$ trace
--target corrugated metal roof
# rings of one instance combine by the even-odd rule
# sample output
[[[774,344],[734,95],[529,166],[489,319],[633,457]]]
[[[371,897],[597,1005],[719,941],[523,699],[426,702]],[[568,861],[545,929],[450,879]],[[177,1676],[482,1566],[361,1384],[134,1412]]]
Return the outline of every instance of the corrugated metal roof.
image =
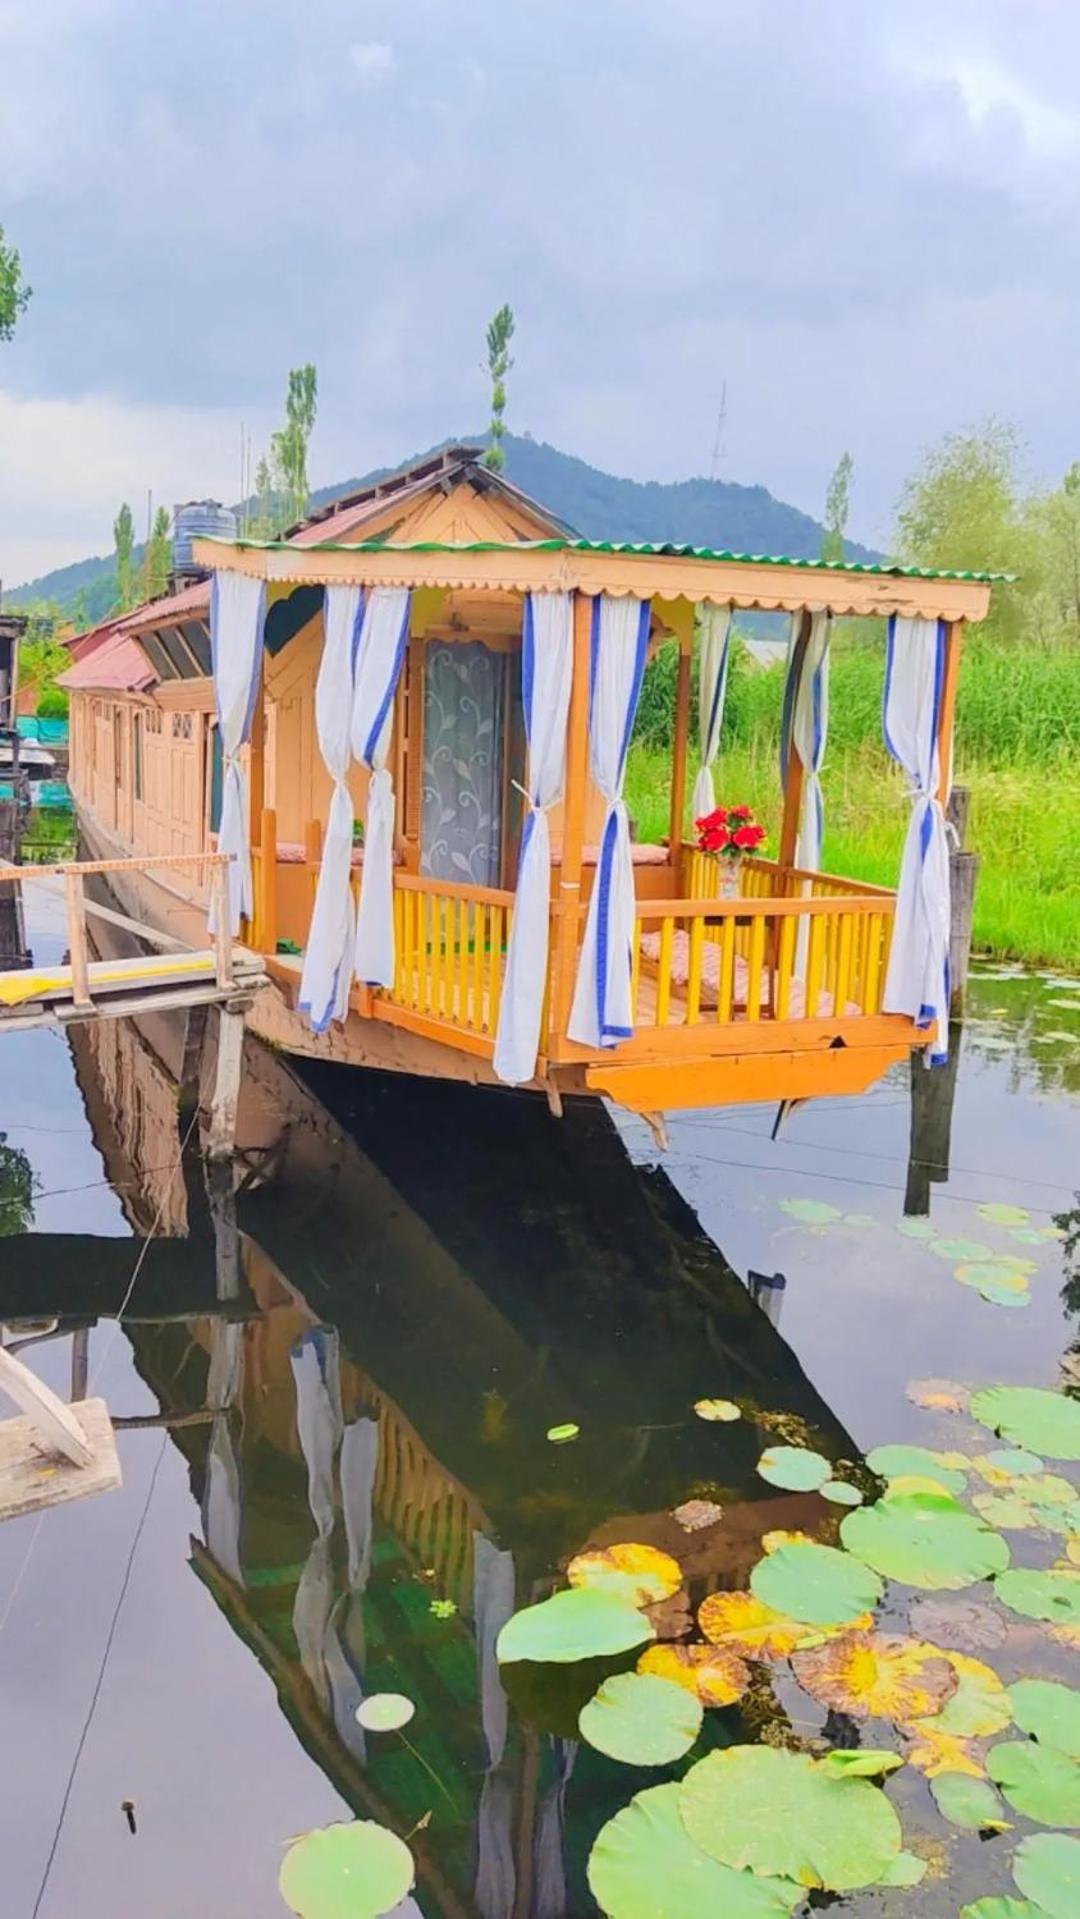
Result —
[[[210,587],[208,580],[200,579],[177,593],[145,603],[129,614],[118,623],[118,631],[133,633],[158,626],[169,626],[183,619],[209,617]]]
[[[484,541],[459,543],[434,541],[404,542],[377,540],[348,542],[323,539],[304,541],[207,540],[208,544],[286,552],[303,543],[307,550],[413,554],[440,553],[445,554],[551,552],[576,552],[649,557],[671,557],[721,563],[776,567],[790,570],[988,584],[1014,581],[1018,576],[1004,572],[934,569],[892,564],[844,563],[838,566],[830,562],[707,548],[672,542],[657,543],[596,541],[578,538],[512,542]]]
[[[70,690],[145,691],[156,683],[157,676],[135,638],[119,632],[105,638],[103,644],[77,661],[58,678],[58,684]]]

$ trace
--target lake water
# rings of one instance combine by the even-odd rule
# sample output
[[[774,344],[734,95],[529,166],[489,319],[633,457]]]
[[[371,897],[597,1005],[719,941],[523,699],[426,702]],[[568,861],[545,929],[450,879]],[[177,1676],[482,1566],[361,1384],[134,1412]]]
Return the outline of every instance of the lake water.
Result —
[[[4,1919],[257,1919],[284,1911],[275,1883],[285,1841],[312,1826],[360,1815],[410,1834],[424,1919],[561,1919],[593,1913],[584,1868],[598,1828],[643,1785],[678,1774],[626,1769],[573,1737],[593,1682],[574,1668],[502,1668],[489,1649],[507,1610],[546,1595],[584,1544],[634,1540],[678,1552],[695,1605],[709,1590],[744,1587],[766,1530],[786,1526],[834,1539],[839,1515],[816,1495],[777,1491],[755,1473],[759,1453],[785,1435],[850,1463],[889,1440],[978,1451],[988,1436],[961,1417],[920,1409],[905,1389],[930,1374],[965,1383],[1080,1381],[1080,1287],[1061,1242],[1032,1237],[1080,1202],[1080,984],[988,967],[975,980],[956,1081],[948,1167],[909,1167],[910,1091],[906,1067],[865,1097],[797,1109],[773,1142],[771,1108],[676,1115],[662,1169],[644,1127],[573,1107],[561,1124],[529,1100],[289,1066],[252,1047],[241,1124],[245,1184],[232,1207],[190,1155],[179,1165],[172,1034],[13,1035],[0,1039],[1,1222],[51,1244],[0,1238],[0,1304],[10,1341],[49,1331],[23,1355],[65,1395],[80,1365],[119,1422],[123,1490],[0,1526],[0,1672],[5,1770],[0,1819]],[[1014,1833],[986,1842],[943,1825],[920,1773],[908,1766],[888,1784],[909,1845],[932,1862],[919,1892],[853,1893],[834,1902],[847,1913],[951,1914],[976,1894],[1007,1891]],[[708,1714],[700,1752],[749,1737],[789,1743],[820,1734],[825,1713],[775,1668],[744,1707]],[[1034,1260],[1029,1307],[1008,1311],[954,1278],[954,1266],[1004,1254]],[[1005,1678],[1068,1669],[1043,1630],[1018,1620],[992,1661]],[[404,1692],[417,1707],[404,1735],[362,1733],[354,1709],[366,1693]],[[949,1254],[901,1231],[906,1190],[942,1239],[976,1244]],[[719,1502],[723,1520],[687,1535],[671,1512],[690,1496]],[[63,917],[49,905],[30,929],[40,959],[59,953]],[[1011,1533],[1015,1560],[1045,1565],[1055,1549],[1048,1536]],[[737,1423],[705,1423],[691,1409],[704,1396],[739,1402]],[[989,1223],[976,1209],[1005,1200],[1027,1213],[1020,1228]],[[894,1744],[891,1728],[850,1723],[848,1739]],[[889,1594],[888,1621],[902,1627],[910,1592]],[[545,1435],[569,1423],[578,1437],[555,1445]],[[138,1264],[124,1325],[114,1320]]]

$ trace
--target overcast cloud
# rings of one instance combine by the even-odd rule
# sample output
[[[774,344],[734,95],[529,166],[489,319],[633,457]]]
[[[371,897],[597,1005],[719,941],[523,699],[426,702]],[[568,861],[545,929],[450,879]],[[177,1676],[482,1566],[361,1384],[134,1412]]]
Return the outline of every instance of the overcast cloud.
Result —
[[[519,320],[508,422],[620,473],[667,479],[710,470],[722,383],[728,403],[721,477],[763,484],[814,513],[845,445],[857,463],[852,533],[884,545],[899,484],[924,446],[993,412],[1020,427],[1035,475],[1058,475],[1080,451],[1072,394],[1080,288],[1078,229],[1080,10],[1071,0],[614,0],[267,0],[241,6],[217,0],[0,0],[0,220],[21,251],[35,297],[12,346],[0,346],[0,573],[11,582],[107,546],[117,501],[237,495],[240,421],[263,441],[278,417],[288,367],[310,357],[318,364],[321,409],[310,464],[316,485],[394,460],[486,419],[483,325],[505,298]]]

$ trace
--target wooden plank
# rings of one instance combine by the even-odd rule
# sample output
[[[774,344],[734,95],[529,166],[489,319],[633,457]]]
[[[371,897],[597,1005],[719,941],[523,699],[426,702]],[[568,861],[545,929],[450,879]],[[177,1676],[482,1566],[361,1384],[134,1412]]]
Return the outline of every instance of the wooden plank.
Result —
[[[87,916],[97,918],[135,935],[149,945],[166,952],[189,952],[193,950],[189,942],[163,932],[144,921],[135,919],[104,906],[84,893],[83,910]]]
[[[46,1451],[31,1421],[25,1417],[0,1421],[0,1519],[15,1518],[78,1498],[119,1488],[122,1480],[114,1433],[105,1401],[99,1398],[79,1402],[79,1418],[93,1452],[89,1465],[74,1465],[60,1455]]]
[[[73,873],[86,877],[108,874],[136,874],[147,871],[196,866],[205,867],[228,863],[229,855],[208,850],[183,854],[134,856],[97,860],[60,862],[44,865],[0,865],[0,881],[17,879],[27,881],[60,877]]]
[[[13,1401],[33,1426],[40,1448],[59,1453],[72,1464],[85,1467],[92,1462],[93,1448],[79,1419],[48,1385],[20,1360],[0,1345],[0,1393]]]
[[[74,1004],[81,1009],[89,1008],[92,1003],[90,998],[83,881],[81,874],[72,873],[67,876],[67,926],[70,952],[71,990]]]
[[[906,1054],[903,1044],[881,1047],[831,1049],[817,1053],[780,1052],[761,1056],[736,1056],[705,1061],[631,1064],[599,1061],[585,1070],[587,1088],[639,1113],[717,1105],[862,1093]]]

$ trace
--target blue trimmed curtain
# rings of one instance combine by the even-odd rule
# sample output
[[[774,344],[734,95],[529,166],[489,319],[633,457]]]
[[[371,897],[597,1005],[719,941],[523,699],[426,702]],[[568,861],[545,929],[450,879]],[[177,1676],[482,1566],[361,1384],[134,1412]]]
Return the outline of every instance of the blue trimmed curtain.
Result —
[[[593,778],[608,803],[568,1029],[569,1038],[590,1047],[611,1047],[632,1036],[631,974],[635,915],[634,883],[628,816],[622,797],[626,764],[646,659],[651,610],[649,601],[600,595],[593,600],[591,648],[590,718],[590,758]]]
[[[231,856],[226,875],[230,934],[236,937],[242,916],[251,919],[253,907],[249,792],[240,761],[241,750],[250,737],[259,680],[265,611],[265,588],[263,582],[235,572],[216,572],[211,586],[211,651],[218,724],[223,755],[221,819],[218,834],[218,850]]]
[[[324,641],[315,694],[316,728],[323,760],[333,784],[313,913],[307,938],[298,1007],[307,1016],[315,1032],[324,1032],[332,1021],[346,1019],[353,966],[355,918],[351,889],[354,809],[347,781],[351,755],[350,736],[355,656],[363,618],[363,592],[358,586],[327,586],[324,603]]]
[[[507,1084],[522,1084],[534,1078],[548,964],[550,913],[550,843],[548,811],[561,797],[565,778],[567,718],[573,669],[573,596],[568,593],[535,593],[526,597],[522,649],[523,712],[529,749],[528,810],[523,830],[517,885],[494,1057],[495,1072]]]
[[[355,661],[351,732],[353,754],[370,771],[355,948],[355,973],[360,980],[372,986],[389,987],[393,984],[396,958],[393,910],[393,855],[395,804],[392,779],[387,763],[392,730],[394,697],[400,676],[408,634],[411,596],[407,588],[375,587],[367,596]]]
[[[718,755],[726,696],[730,655],[732,607],[706,604],[699,607],[698,620],[699,669],[699,733],[701,760],[692,795],[691,817],[695,821],[713,812],[717,805],[712,769]]]
[[[948,1056],[949,954],[951,909],[949,855],[945,815],[937,794],[940,776],[938,735],[947,646],[946,622],[939,620],[893,616],[888,625],[883,727],[887,751],[902,768],[910,781],[912,809],[901,862],[894,929],[883,999],[884,1010],[905,1014],[934,1034],[930,1054],[931,1064],[943,1063]]]

